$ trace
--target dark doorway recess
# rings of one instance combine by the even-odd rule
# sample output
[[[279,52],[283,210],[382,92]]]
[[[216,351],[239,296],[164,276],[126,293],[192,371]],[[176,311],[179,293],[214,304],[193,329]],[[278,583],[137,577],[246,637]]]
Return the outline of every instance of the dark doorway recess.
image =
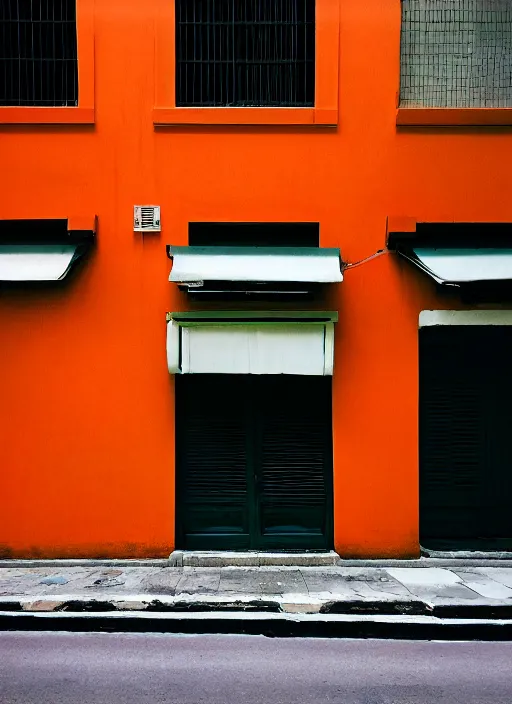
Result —
[[[333,545],[331,382],[330,377],[227,375],[184,375],[176,378],[177,516],[177,547],[191,549],[326,550]]]
[[[512,326],[433,326],[420,329],[420,540],[423,547],[435,550],[476,550],[489,551],[512,550]]]
[[[273,223],[267,222],[245,223],[230,222],[226,223],[218,222],[190,222],[189,227],[189,246],[195,246],[278,247],[319,247],[320,242],[319,231],[319,223]]]

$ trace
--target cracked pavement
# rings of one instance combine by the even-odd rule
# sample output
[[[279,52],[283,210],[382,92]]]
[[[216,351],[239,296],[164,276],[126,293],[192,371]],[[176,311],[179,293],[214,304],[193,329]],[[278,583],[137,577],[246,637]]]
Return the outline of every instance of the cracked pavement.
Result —
[[[405,606],[415,604],[430,609],[440,606],[477,607],[510,606],[512,616],[512,567],[480,567],[464,566],[452,568],[428,567],[417,568],[361,567],[159,567],[125,566],[117,568],[96,566],[68,567],[57,565],[53,567],[0,567],[0,610],[50,611],[67,609],[70,604],[110,604],[114,610],[144,610],[154,602],[164,609],[180,603],[202,604],[272,603],[281,610],[315,613],[332,604],[389,605],[400,604]]]

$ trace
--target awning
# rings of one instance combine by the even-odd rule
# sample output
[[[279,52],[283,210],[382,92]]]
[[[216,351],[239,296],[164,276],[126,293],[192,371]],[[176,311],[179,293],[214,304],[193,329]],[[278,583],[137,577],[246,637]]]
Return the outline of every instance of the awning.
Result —
[[[0,245],[0,280],[5,281],[56,281],[64,278],[75,260],[79,255],[79,249],[77,245],[45,246],[36,246]]]
[[[400,254],[434,279],[439,284],[458,286],[465,283],[512,280],[512,249],[498,248],[435,248],[413,247],[409,249],[399,250]]]
[[[169,373],[216,374],[250,374],[333,375],[334,337],[334,323],[337,318],[336,313],[324,312],[262,312],[204,311],[191,313],[173,313],[168,315],[167,332],[167,352]]]
[[[0,281],[10,282],[45,281],[58,281],[65,278],[75,262],[88,248],[94,239],[95,231],[95,217],[88,220],[77,220],[73,223],[67,220],[0,220]],[[89,229],[71,229],[74,224]]]
[[[168,256],[174,261],[169,280],[185,288],[195,289],[208,288],[207,282],[217,282],[215,288],[219,288],[218,284],[274,284],[277,290],[280,284],[323,284],[341,282],[343,278],[341,267],[340,250],[333,248],[300,247],[180,247],[168,246]]]
[[[429,222],[419,221],[413,217],[389,217],[387,225],[387,248],[391,251],[395,251],[433,279],[436,283],[447,286],[464,288],[463,296],[483,300],[489,295],[500,295],[498,289],[510,289],[509,284],[512,280],[512,222]]]

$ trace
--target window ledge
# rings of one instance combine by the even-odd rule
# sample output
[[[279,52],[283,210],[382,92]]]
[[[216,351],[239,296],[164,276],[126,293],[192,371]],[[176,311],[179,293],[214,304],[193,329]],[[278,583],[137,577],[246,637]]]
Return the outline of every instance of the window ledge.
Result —
[[[338,109],[303,108],[297,107],[286,108],[208,107],[200,108],[174,107],[172,108],[154,108],[153,113],[154,126],[202,125],[314,125],[335,126],[338,122]]]
[[[400,126],[500,126],[512,125],[512,108],[398,108],[396,124]]]
[[[29,106],[27,107],[0,107],[0,124],[93,124],[95,121],[95,115],[94,108],[76,107],[37,107]]]

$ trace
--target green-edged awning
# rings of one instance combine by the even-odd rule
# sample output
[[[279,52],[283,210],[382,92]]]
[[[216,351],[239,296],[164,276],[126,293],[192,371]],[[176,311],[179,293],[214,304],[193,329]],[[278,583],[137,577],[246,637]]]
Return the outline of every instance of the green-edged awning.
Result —
[[[399,250],[401,255],[410,261],[440,284],[459,286],[462,284],[469,283],[512,280],[512,249],[506,248],[442,248],[412,247],[408,250]]]
[[[341,267],[340,250],[336,248],[294,247],[182,247],[168,246],[168,256],[174,261],[169,281],[186,286],[198,286],[205,282],[288,283],[309,283],[324,284],[341,282],[343,278]]]
[[[20,219],[16,220],[0,219],[0,282],[29,282],[60,281],[66,277],[74,264],[86,251],[94,240],[96,228],[96,217],[88,218],[62,219]]]

